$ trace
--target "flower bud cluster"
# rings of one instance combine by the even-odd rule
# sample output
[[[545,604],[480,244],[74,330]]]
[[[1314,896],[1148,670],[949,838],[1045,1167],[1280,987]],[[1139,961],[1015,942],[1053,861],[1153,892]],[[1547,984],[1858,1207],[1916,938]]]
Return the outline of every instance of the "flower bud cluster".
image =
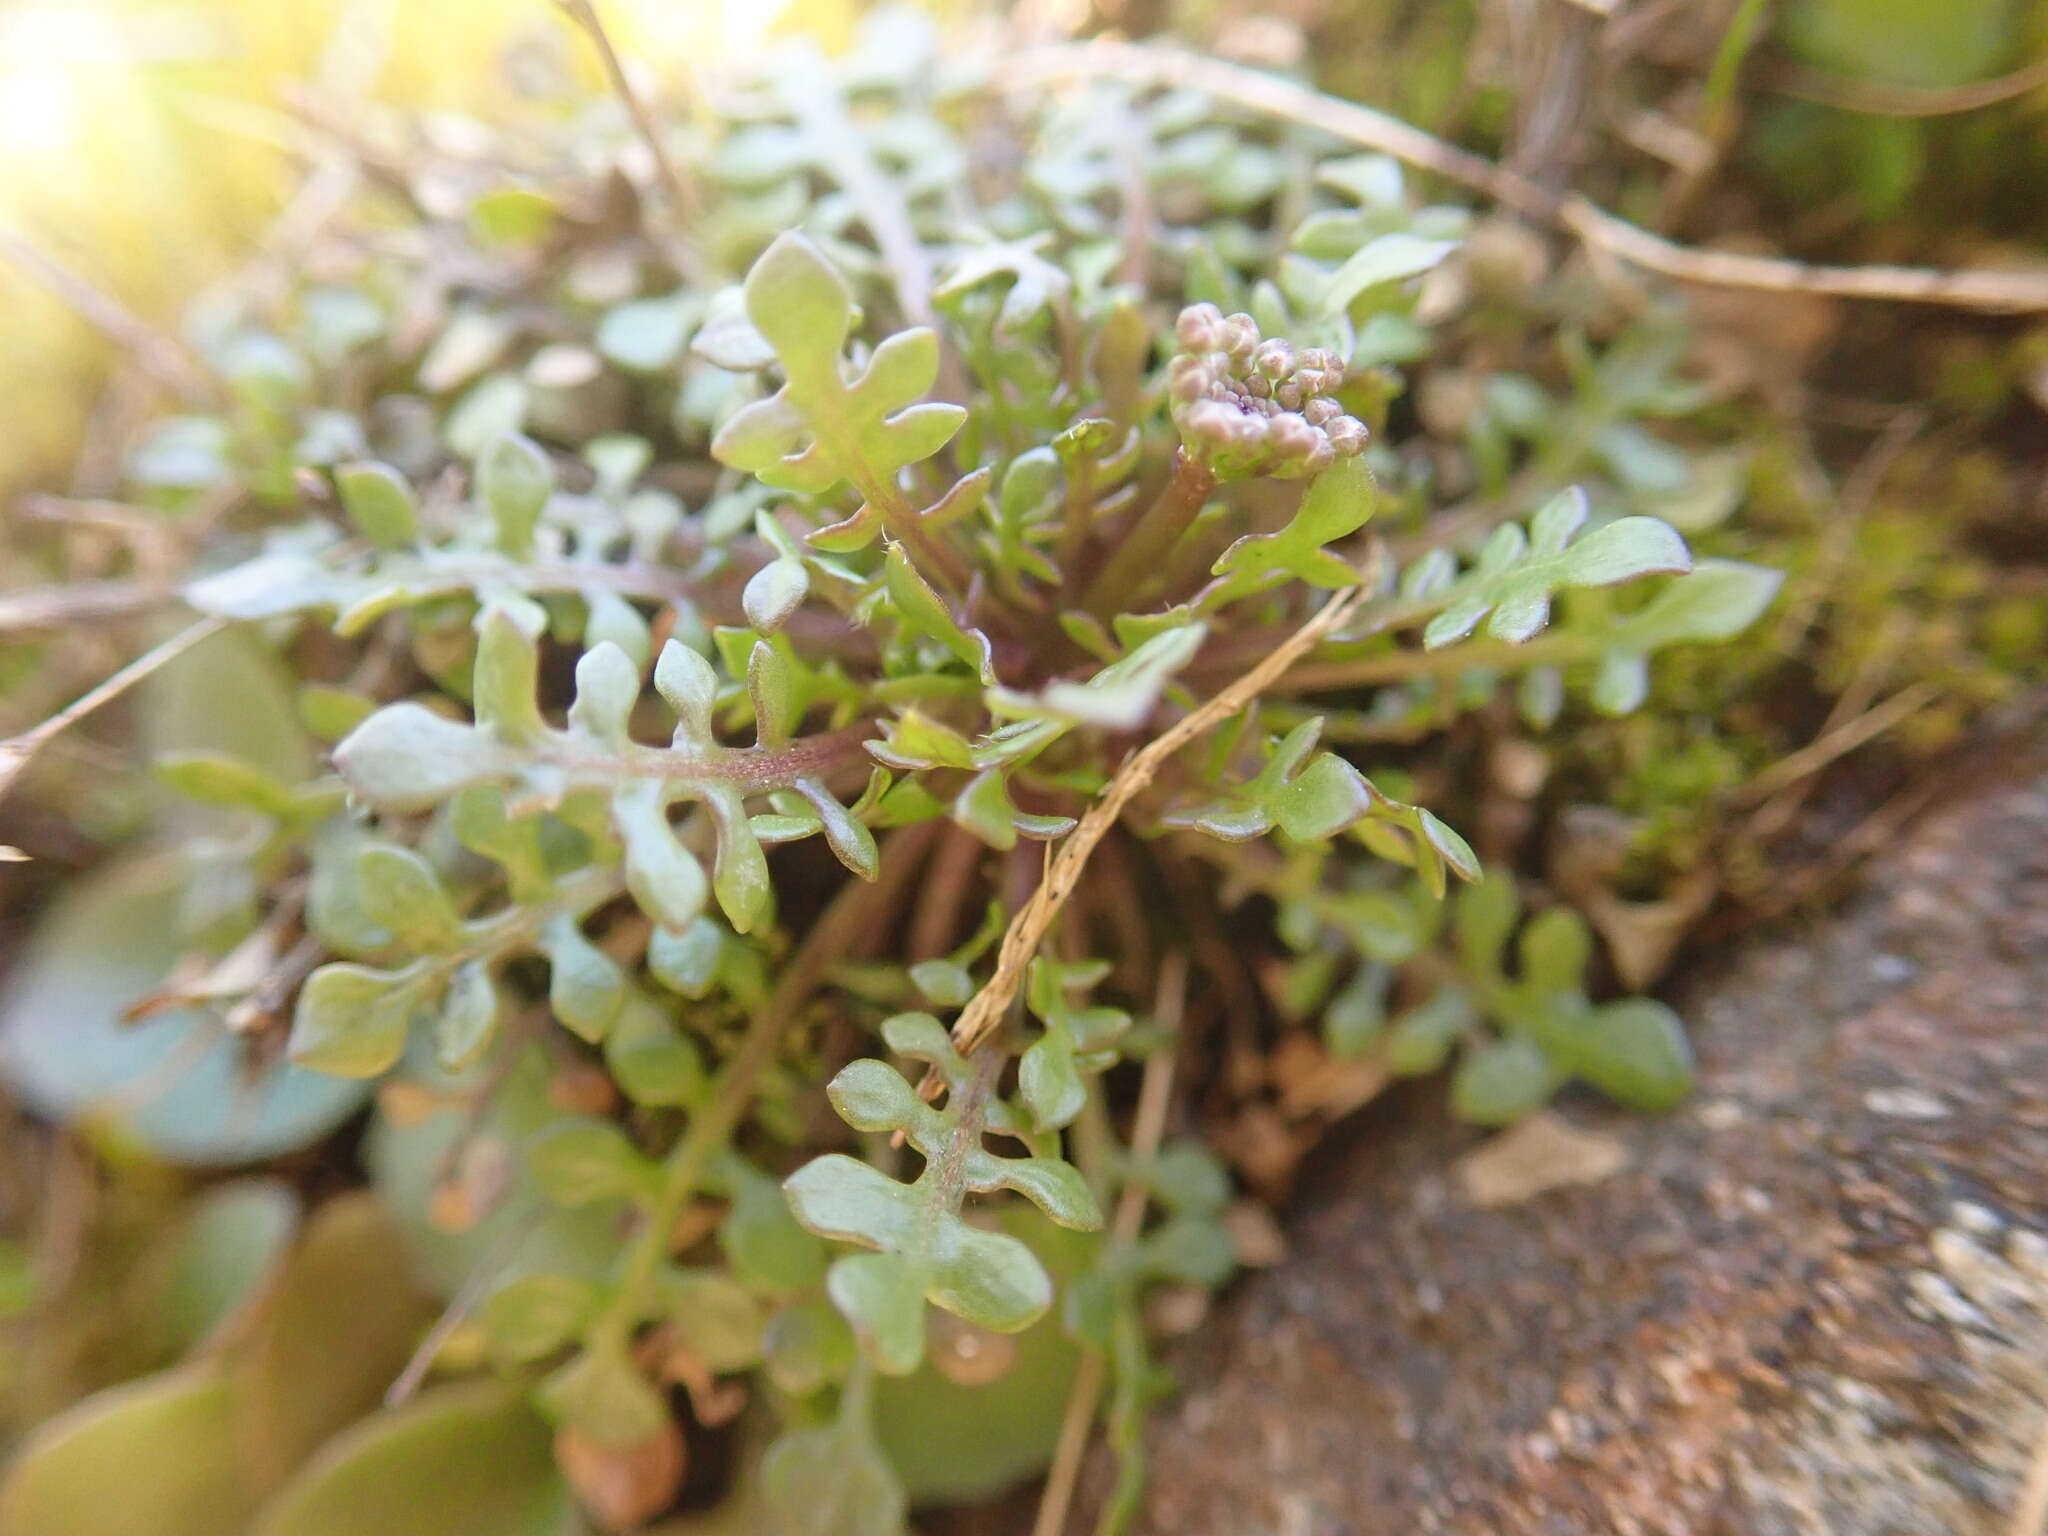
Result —
[[[1310,476],[1364,450],[1369,432],[1362,422],[1345,413],[1333,397],[1344,378],[1344,364],[1325,348],[1296,348],[1284,340],[1262,338],[1257,324],[1246,314],[1223,315],[1216,305],[1204,303],[1184,308],[1176,324],[1180,351],[1170,364],[1169,379],[1173,415],[1187,450],[1223,478]]]

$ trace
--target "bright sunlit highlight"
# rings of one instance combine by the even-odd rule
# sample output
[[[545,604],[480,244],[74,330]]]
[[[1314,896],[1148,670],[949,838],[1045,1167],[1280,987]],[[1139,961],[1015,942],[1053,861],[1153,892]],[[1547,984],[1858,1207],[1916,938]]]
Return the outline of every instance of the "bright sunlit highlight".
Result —
[[[7,165],[17,174],[45,169],[78,147],[94,96],[118,88],[129,62],[122,34],[111,18],[98,10],[37,5],[0,11],[0,109],[0,146],[4,146]]]

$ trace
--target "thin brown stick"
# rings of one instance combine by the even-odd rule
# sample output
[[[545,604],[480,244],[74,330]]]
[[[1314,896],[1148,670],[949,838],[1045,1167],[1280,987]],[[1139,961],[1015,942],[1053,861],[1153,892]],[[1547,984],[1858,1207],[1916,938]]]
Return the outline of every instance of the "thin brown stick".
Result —
[[[153,327],[118,300],[15,231],[0,226],[0,259],[5,259],[70,307],[77,315],[123,349],[151,377],[189,401],[202,402],[210,395],[203,371],[178,341]]]
[[[79,582],[0,593],[0,634],[56,628],[69,625],[128,617],[162,607],[176,600],[177,590],[168,584],[124,579],[110,579]]]
[[[621,1261],[612,1300],[593,1325],[593,1339],[608,1335],[622,1344],[642,1318],[646,1290],[665,1255],[679,1217],[698,1188],[710,1162],[745,1119],[759,1078],[772,1064],[800,1010],[834,966],[876,926],[892,918],[908,882],[923,864],[938,826],[932,822],[899,828],[881,848],[878,878],[871,884],[848,879],[779,968],[774,989],[752,1014],[738,1050],[718,1071],[710,1104],[696,1113],[663,1164],[660,1189]]]
[[[558,7],[587,34],[596,49],[609,81],[651,157],[675,213],[684,223],[694,223],[703,213],[703,200],[694,182],[669,156],[647,107],[629,79],[594,0],[557,0]],[[698,275],[694,246],[684,241],[673,253],[685,276]]]
[[[652,158],[661,181],[677,211],[692,220],[701,213],[702,202],[694,183],[676,166],[668,154],[647,108],[629,79],[594,0],[556,0],[560,8],[588,35],[597,51],[609,81]]]
[[[131,504],[102,497],[57,495],[33,492],[25,495],[15,505],[16,515],[23,520],[75,528],[89,528],[114,533],[133,544],[163,543],[167,537],[162,515]]]
[[[1351,617],[1374,584],[1369,580],[1340,593],[1253,668],[1130,756],[1052,858],[1042,882],[1006,928],[992,977],[968,1003],[953,1026],[953,1042],[963,1054],[972,1052],[996,1029],[1022,985],[1028,965],[1078,883],[1092,853],[1134,797],[1148,787],[1164,763],[1182,747],[1224,719],[1239,712],[1307,652]]]
[[[1054,1454],[1030,1536],[1064,1536],[1082,1460],[1088,1446],[1107,1373],[1107,1356],[1099,1349],[1087,1349],[1082,1356],[1065,1409]]]
[[[516,1251],[538,1224],[543,1212],[538,1206],[509,1224],[465,1278],[446,1308],[421,1339],[410,1358],[384,1394],[383,1404],[388,1408],[401,1406],[417,1394],[445,1346],[487,1297]]]
[[[1133,1123],[1131,1155],[1134,1162],[1142,1164],[1154,1155],[1162,1141],[1171,1104],[1179,1033],[1185,1012],[1190,964],[1186,951],[1175,950],[1168,954],[1161,968],[1153,1021],[1169,1043],[1159,1049],[1147,1060]],[[1124,1183],[1111,1227],[1111,1242],[1125,1246],[1136,1240],[1149,1195],[1143,1183],[1131,1178]]]
[[[1061,1536],[1065,1529],[1108,1368],[1105,1353],[1091,1349],[1085,1353],[1066,1406],[1055,1451],[1033,1525],[1032,1536]],[[1147,1060],[1134,1119],[1130,1151],[1133,1164],[1142,1164],[1156,1153],[1163,1136],[1171,1103],[1179,1030],[1185,1009],[1189,962],[1185,951],[1172,951],[1161,967],[1154,1017],[1169,1041]],[[1139,1179],[1125,1179],[1110,1230],[1110,1249],[1128,1247],[1138,1236],[1148,1199],[1147,1189]]]
[[[1776,93],[1850,112],[1868,115],[1908,118],[1927,118],[1965,113],[2010,101],[2048,85],[2048,58],[2043,58],[2005,75],[1948,89],[1932,89],[1851,79],[1788,62],[1768,66],[1761,82]]]
[[[1821,740],[1864,714],[1870,707],[1885,679],[1890,675],[1908,638],[1908,625],[1900,615],[1889,616],[1876,640],[1834,702],[1813,739]],[[1768,841],[1789,826],[1820,783],[1820,776],[1816,772],[1794,782],[1766,798],[1750,815],[1744,827],[1744,836],[1752,841]]]
[[[1193,959],[1217,987],[1216,1009],[1222,1025],[1223,1083],[1232,1094],[1251,1093],[1263,1078],[1263,1058],[1258,1045],[1260,1023],[1268,1012],[1248,956],[1232,943],[1219,913],[1214,882],[1190,861],[1183,849],[1198,839],[1184,833],[1161,840],[1155,847],[1171,900],[1191,945]]]
[[[1893,466],[1926,425],[1928,412],[1918,408],[1892,414],[1844,481],[1832,512],[1821,529],[1814,568],[1799,582],[1799,590],[1776,622],[1773,645],[1788,655],[1800,649],[1822,605],[1833,596],[1840,576],[1855,551],[1859,529]],[[1828,494],[1817,464],[1812,472],[1821,481],[1812,494],[1824,497]]]
[[[1685,282],[1758,291],[1813,294],[1849,299],[1925,304],[1988,313],[2037,313],[2048,309],[2048,277],[2031,271],[1949,270],[1884,265],[1854,266],[1809,265],[1786,258],[1770,258],[1686,247],[1649,233],[1598,208],[1583,197],[1573,196],[1559,209],[1559,223],[1591,247],[1638,266]]]
[[[939,956],[951,948],[963,916],[972,912],[966,898],[987,851],[979,839],[962,827],[948,823],[944,828],[913,910],[905,953],[915,962]]]
[[[1743,787],[1739,798],[1748,803],[1759,802],[1821,769],[1938,700],[1941,690],[1929,681],[1907,686],[1885,701],[1762,770]]]
[[[1933,775],[1893,797],[1833,843],[1827,855],[1792,872],[1775,882],[1771,891],[1751,906],[1749,917],[1751,924],[1773,920],[1796,908],[1830,880],[1837,877],[1894,840],[1903,828],[1949,788],[1948,780]]]
[[[4,797],[37,754],[68,727],[126,691],[170,661],[228,626],[228,620],[206,619],[192,625],[137,658],[37,726],[0,743],[0,799]]]
[[[1510,210],[1570,232],[1594,251],[1679,280],[1719,287],[1937,305],[1990,313],[2032,313],[2048,310],[2048,275],[2028,271],[1944,270],[1893,266],[1819,266],[1786,259],[1697,249],[1672,242],[1606,212],[1580,195],[1554,197],[1526,178],[1383,113],[1251,69],[1155,46],[1100,40],[1028,50],[1006,64],[1005,77],[1021,84],[1072,78],[1108,77],[1200,91],[1242,107],[1280,117],[1391,156],[1489,196]]]

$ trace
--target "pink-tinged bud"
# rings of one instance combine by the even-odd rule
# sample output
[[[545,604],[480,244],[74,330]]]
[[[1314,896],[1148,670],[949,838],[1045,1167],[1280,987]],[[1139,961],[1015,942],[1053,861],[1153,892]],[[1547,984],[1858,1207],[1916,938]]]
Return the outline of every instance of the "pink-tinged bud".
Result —
[[[1305,461],[1305,472],[1311,475],[1319,474],[1333,465],[1339,456],[1327,438],[1319,436]]]
[[[1323,437],[1299,413],[1283,412],[1272,416],[1269,425],[1270,440],[1275,450],[1292,458],[1306,456]]]
[[[1297,383],[1291,381],[1280,385],[1274,390],[1273,397],[1282,408],[1291,411],[1298,410],[1303,403],[1303,391]]]
[[[1222,323],[1222,349],[1230,353],[1233,359],[1241,362],[1248,358],[1260,340],[1260,331],[1250,315],[1240,312],[1226,317]]]
[[[1180,419],[1184,434],[1210,452],[1227,448],[1235,442],[1238,423],[1243,419],[1238,412],[1218,400],[1202,400],[1189,405]]]
[[[1254,373],[1244,381],[1245,391],[1251,396],[1261,399],[1269,397],[1272,391],[1272,386],[1266,378]]]
[[[1323,427],[1341,413],[1341,407],[1334,401],[1324,397],[1317,397],[1306,400],[1300,408],[1301,414],[1312,426]]]
[[[1183,350],[1190,352],[1207,352],[1217,350],[1222,346],[1223,317],[1217,306],[1208,302],[1186,307],[1178,317],[1176,328],[1177,338]]]
[[[1318,373],[1336,366],[1337,361],[1334,354],[1326,348],[1313,347],[1302,350],[1298,359],[1300,368],[1305,371],[1313,371]]]
[[[1217,382],[1214,371],[1199,359],[1178,356],[1169,370],[1169,392],[1175,400],[1188,403],[1205,398],[1212,392]]]
[[[1295,359],[1292,347],[1283,339],[1275,338],[1261,343],[1254,352],[1253,365],[1259,375],[1270,381],[1279,381],[1294,371]]]
[[[1350,457],[1364,450],[1370,433],[1363,423],[1348,415],[1338,415],[1323,428],[1327,440],[1339,456]]]
[[[1342,387],[1348,372],[1347,365],[1337,355],[1326,351],[1316,366],[1318,387],[1325,392],[1333,392]]]

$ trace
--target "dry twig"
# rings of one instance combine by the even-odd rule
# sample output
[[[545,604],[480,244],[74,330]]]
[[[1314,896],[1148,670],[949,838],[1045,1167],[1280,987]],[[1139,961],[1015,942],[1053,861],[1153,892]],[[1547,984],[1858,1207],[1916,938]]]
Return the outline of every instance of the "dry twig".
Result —
[[[1948,89],[1932,89],[1852,79],[1787,62],[1770,66],[1761,83],[1777,93],[1847,111],[1867,115],[1909,118],[1927,118],[1967,113],[2010,101],[2048,86],[2048,58],[2043,58],[2005,75]]]
[[[179,342],[148,324],[128,307],[13,230],[0,227],[0,256],[70,307],[81,318],[127,352],[146,373],[188,401],[203,402],[210,393],[202,371]]]
[[[599,55],[609,81],[620,100],[642,142],[648,150],[676,215],[685,223],[693,222],[702,214],[703,200],[693,181],[670,158],[648,109],[628,76],[593,0],[556,0],[559,7],[590,38]],[[685,276],[695,275],[698,264],[693,245],[685,239],[672,252]]]
[[[1053,856],[1043,881],[1006,928],[992,978],[967,1004],[953,1026],[954,1045],[964,1054],[971,1053],[996,1029],[1022,985],[1026,969],[1079,881],[1094,850],[1135,796],[1148,787],[1167,759],[1193,739],[1246,706],[1316,644],[1350,618],[1373,585],[1370,579],[1336,596],[1256,666],[1134,753],[1123,765]],[[940,1086],[933,1075],[924,1082],[928,1094]]]
[[[542,1210],[537,1206],[510,1222],[488,1249],[484,1257],[466,1277],[449,1304],[424,1335],[401,1371],[385,1392],[384,1407],[399,1407],[416,1396],[446,1345],[484,1301],[499,1280],[506,1265],[538,1224]]]
[[[128,617],[167,605],[176,600],[176,590],[167,584],[126,579],[107,579],[25,589],[0,594],[0,634],[58,628],[70,625]]]
[[[1622,220],[1576,194],[1553,196],[1530,180],[1386,114],[1251,69],[1156,46],[1096,41],[1031,49],[1012,61],[1005,73],[1018,83],[1101,77],[1198,90],[1245,108],[1285,119],[1409,163],[1486,195],[1515,213],[1564,229],[1593,251],[1681,281],[1752,290],[1929,304],[1990,313],[2048,312],[2048,273],[1879,266],[1830,266],[1683,246]]]
[[[72,724],[107,703],[172,660],[228,626],[227,620],[209,618],[195,623],[134,660],[34,728],[0,743],[0,799],[4,796],[37,754]]]
[[[1760,802],[1806,778],[1940,699],[1941,691],[1934,683],[1924,681],[1907,686],[1882,703],[1828,731],[1814,741],[1765,768],[1742,788],[1739,798],[1746,803]]]
[[[1162,964],[1154,1018],[1169,1042],[1147,1059],[1134,1118],[1130,1151],[1134,1164],[1142,1164],[1158,1151],[1170,1109],[1179,1029],[1185,1008],[1189,964],[1186,952],[1173,951]],[[1070,1393],[1054,1455],[1032,1530],[1032,1536],[1059,1536],[1065,1527],[1106,1375],[1106,1355],[1097,1349],[1085,1353]],[[1124,1182],[1109,1233],[1111,1249],[1127,1247],[1139,1236],[1149,1192],[1140,1180],[1131,1177]]]

